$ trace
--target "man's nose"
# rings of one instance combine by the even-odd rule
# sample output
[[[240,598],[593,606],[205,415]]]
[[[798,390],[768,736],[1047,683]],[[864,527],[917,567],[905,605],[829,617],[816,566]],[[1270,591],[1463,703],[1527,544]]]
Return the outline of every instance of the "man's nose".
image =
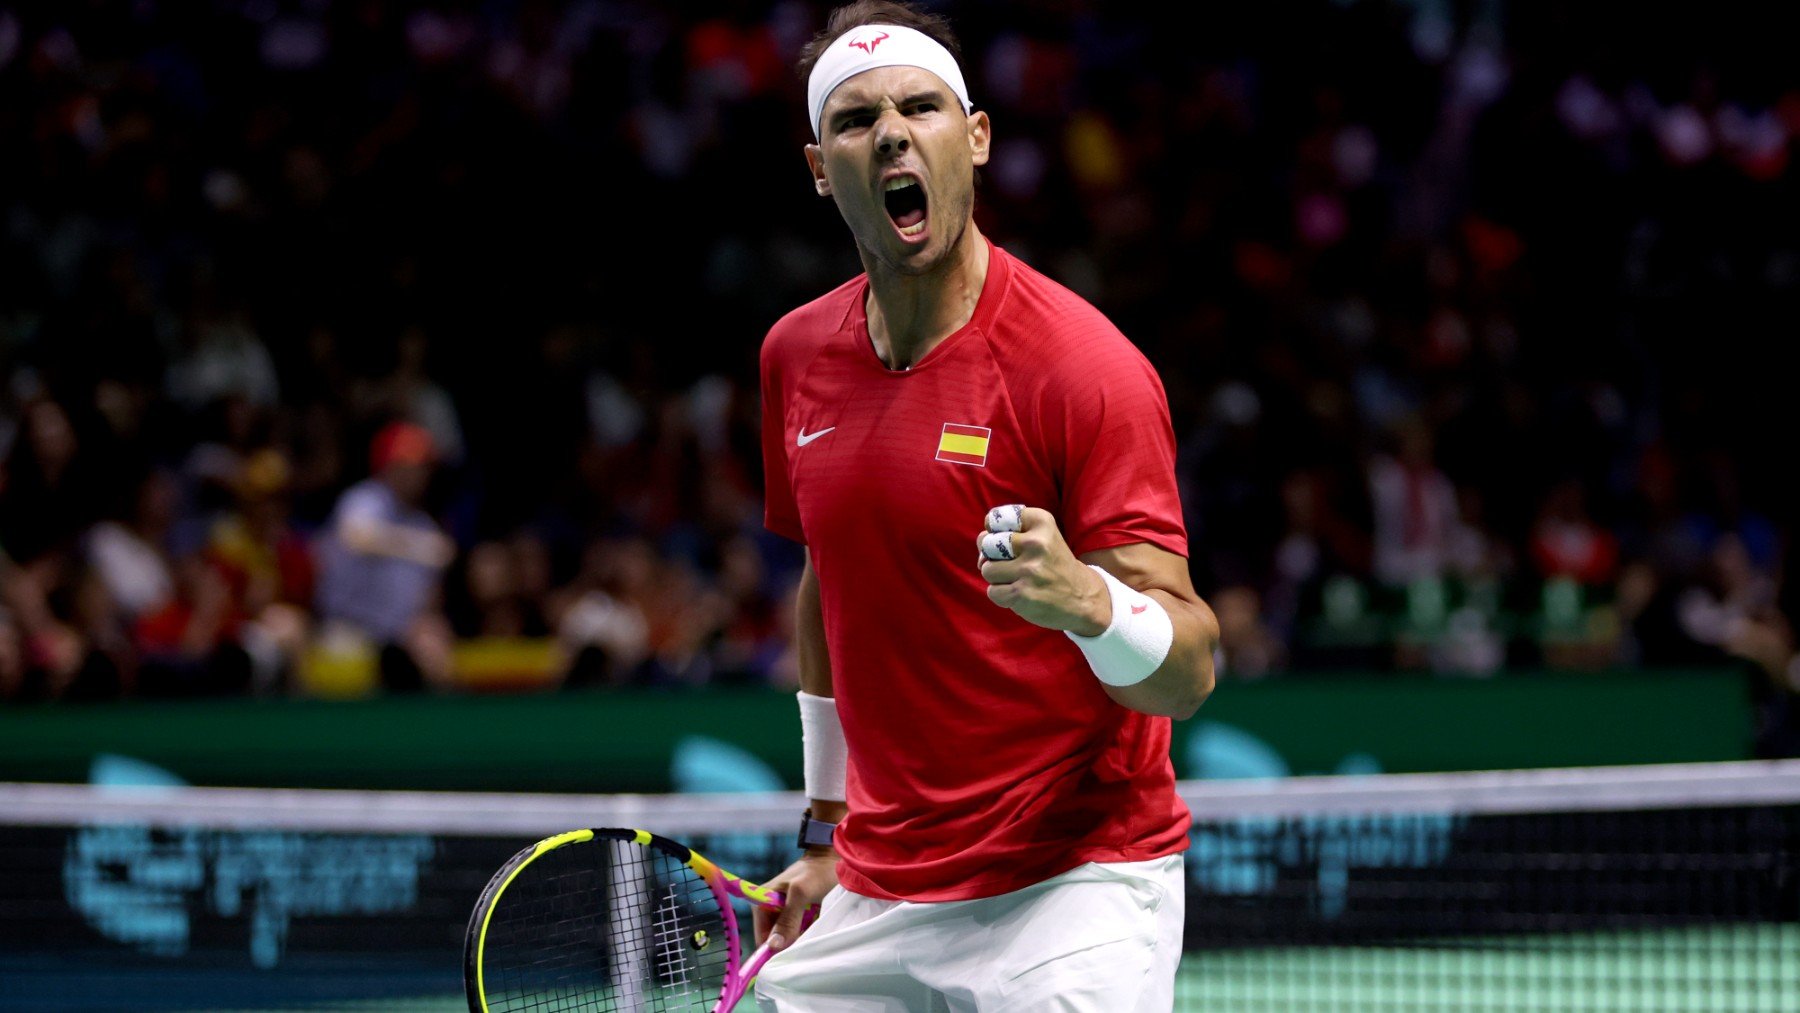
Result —
[[[894,110],[880,115],[876,125],[876,142],[878,152],[884,156],[892,156],[906,153],[910,148],[910,137],[906,127],[905,119]]]

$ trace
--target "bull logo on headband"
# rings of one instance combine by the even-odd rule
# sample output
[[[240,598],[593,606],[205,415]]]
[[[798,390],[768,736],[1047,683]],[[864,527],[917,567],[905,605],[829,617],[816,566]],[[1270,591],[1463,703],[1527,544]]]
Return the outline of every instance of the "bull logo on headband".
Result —
[[[882,32],[872,38],[860,40],[849,40],[849,46],[861,49],[871,56],[878,45],[889,37],[888,33]]]

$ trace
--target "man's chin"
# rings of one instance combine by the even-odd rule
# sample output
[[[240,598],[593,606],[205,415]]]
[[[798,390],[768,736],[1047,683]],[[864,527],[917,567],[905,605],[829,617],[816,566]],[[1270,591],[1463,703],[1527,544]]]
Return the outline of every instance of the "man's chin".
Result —
[[[911,277],[927,276],[937,270],[948,258],[956,246],[955,238],[928,233],[926,241],[921,243],[908,243],[896,234],[891,233],[877,246],[863,245],[883,267],[899,275]]]

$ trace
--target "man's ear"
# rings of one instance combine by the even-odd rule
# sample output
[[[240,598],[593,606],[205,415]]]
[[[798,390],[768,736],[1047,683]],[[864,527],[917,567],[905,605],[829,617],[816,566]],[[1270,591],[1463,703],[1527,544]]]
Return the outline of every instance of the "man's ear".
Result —
[[[821,147],[817,144],[809,144],[804,146],[804,153],[810,170],[813,176],[817,194],[821,196],[831,196],[830,182],[825,174]]]
[[[984,111],[977,110],[968,114],[968,132],[973,164],[977,166],[984,166],[989,160],[991,137],[991,126],[988,114]]]

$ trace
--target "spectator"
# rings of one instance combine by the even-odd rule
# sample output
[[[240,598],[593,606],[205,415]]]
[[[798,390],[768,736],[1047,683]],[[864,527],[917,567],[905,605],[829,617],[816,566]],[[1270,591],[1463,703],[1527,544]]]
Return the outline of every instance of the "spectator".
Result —
[[[1220,635],[1219,649],[1220,653],[1219,669],[1223,676],[1234,679],[1256,679],[1281,669],[1285,661],[1285,647],[1264,623],[1260,614],[1260,599],[1254,589],[1242,586],[1223,588],[1214,594],[1211,603],[1219,621]]]
[[[215,520],[210,531],[205,555],[228,589],[231,610],[239,620],[238,637],[251,662],[253,685],[264,692],[281,686],[302,650],[311,628],[310,610],[314,594],[314,565],[306,540],[289,524],[287,499],[292,473],[285,453],[269,447],[253,453],[243,464],[235,480],[236,508]]]
[[[22,635],[12,615],[4,606],[0,606],[0,703],[17,699],[23,696],[27,676]]]
[[[0,549],[0,623],[17,642],[16,670],[8,675],[8,697],[27,700],[62,696],[78,683],[90,653],[88,643],[52,609],[48,589],[53,582],[56,557],[45,557],[29,568],[18,566]]]
[[[514,541],[488,541],[476,545],[467,554],[459,603],[461,607],[453,627],[460,637],[518,638],[543,636],[547,632],[541,613],[541,596],[534,594],[535,588],[528,584],[530,561]]]
[[[1322,583],[1330,577],[1367,574],[1370,549],[1367,534],[1341,514],[1331,501],[1326,476],[1302,468],[1288,475],[1282,484],[1281,495],[1285,517],[1285,531],[1275,548],[1268,606],[1269,620],[1285,641],[1294,638],[1308,613],[1316,610]]]
[[[361,414],[371,417],[394,417],[414,420],[432,436],[439,463],[453,468],[464,461],[464,446],[460,419],[451,395],[426,372],[429,343],[423,328],[415,324],[404,329],[398,338],[395,365],[391,372],[375,380],[357,385],[356,400]]]
[[[193,272],[179,329],[183,349],[180,357],[170,364],[165,381],[167,394],[177,406],[195,413],[216,402],[233,398],[261,408],[274,408],[279,398],[279,385],[273,360],[240,308],[221,306],[214,271],[202,268]]]
[[[441,576],[455,555],[455,547],[423,506],[436,456],[429,433],[414,424],[396,421],[383,428],[373,440],[369,456],[372,475],[348,489],[340,498],[318,545],[318,610],[327,636],[369,643],[379,651],[381,680],[389,689],[402,690],[447,686],[450,679],[450,630],[441,610]]]
[[[106,520],[92,527],[86,535],[87,558],[111,599],[129,622],[160,609],[175,596],[175,581],[169,551],[169,541],[179,506],[179,487],[170,475],[154,471],[138,483],[129,516],[124,520]]]
[[[249,658],[237,643],[238,624],[225,580],[197,553],[175,561],[173,593],[156,608],[138,617],[132,627],[133,642],[141,665],[137,688],[150,696],[183,696],[241,692],[250,686],[251,674]]]
[[[197,426],[197,436],[181,465],[182,478],[189,491],[191,521],[199,527],[198,537],[204,539],[207,525],[214,516],[232,508],[236,499],[235,485],[251,454],[268,441],[270,416],[244,397],[235,394],[222,397],[208,404],[192,420]]]
[[[1461,525],[1455,488],[1435,463],[1432,436],[1421,419],[1411,416],[1397,426],[1394,435],[1397,445],[1394,455],[1378,457],[1370,466],[1369,485],[1374,511],[1374,572],[1379,579],[1392,586],[1403,586],[1419,579],[1443,577],[1450,568]]]
[[[1776,604],[1777,586],[1769,576],[1757,570],[1745,545],[1734,533],[1719,536],[1711,553],[1708,566],[1698,581],[1680,594],[1677,604],[1677,616],[1682,632],[1696,643],[1723,650],[1739,637],[1745,624],[1772,621]]]
[[[777,611],[778,603],[770,593],[767,569],[753,541],[742,534],[726,542],[721,553],[716,581],[728,612],[713,650],[715,668],[722,680],[768,684],[782,653],[783,643]]]
[[[573,583],[550,597],[550,612],[559,640],[573,661],[568,680],[571,685],[616,685],[630,681],[650,653],[650,625],[638,598],[645,593],[655,566],[654,552],[646,541],[595,540],[584,551],[581,569]]]
[[[67,413],[59,403],[41,395],[30,400],[22,412],[22,422],[5,465],[0,492],[0,544],[19,564],[28,564],[52,552],[71,547],[92,520],[104,494],[101,481],[82,452],[83,446]]]
[[[1530,554],[1540,574],[1547,578],[1566,577],[1589,587],[1610,586],[1616,576],[1618,564],[1618,542],[1614,535],[1594,522],[1587,512],[1585,495],[1579,479],[1568,479],[1558,484],[1545,500],[1531,537]]]
[[[1732,656],[1743,661],[1750,669],[1751,679],[1750,696],[1756,707],[1754,756],[1768,759],[1800,757],[1800,653],[1792,626],[1784,616],[1772,610],[1764,610],[1732,625],[1722,646]]]

